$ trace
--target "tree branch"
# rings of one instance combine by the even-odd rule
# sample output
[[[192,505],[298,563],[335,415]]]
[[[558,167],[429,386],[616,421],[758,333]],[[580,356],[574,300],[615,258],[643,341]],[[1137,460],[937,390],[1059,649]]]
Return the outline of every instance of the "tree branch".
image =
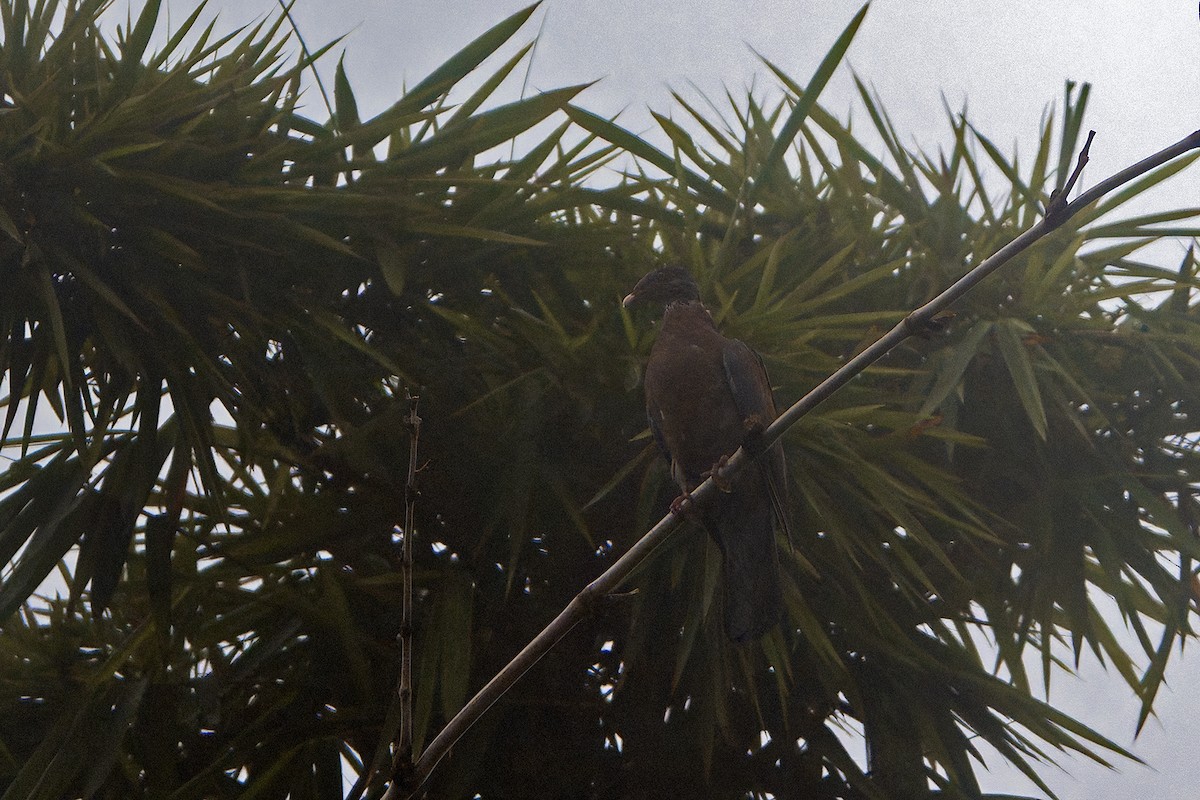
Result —
[[[1183,139],[1104,180],[1069,203],[1065,200],[1085,165],[1094,132],[1090,133],[1069,182],[1049,200],[1046,216],[920,308],[914,310],[885,335],[858,354],[778,417],[763,433],[755,452],[764,452],[782,437],[785,431],[849,381],[909,337],[937,327],[935,316],[1005,263],[1107,193],[1137,177],[1189,151],[1200,148],[1200,129]],[[627,575],[678,526],[691,504],[702,504],[717,492],[715,479],[710,476],[684,499],[677,512],[668,513],[618,560],[580,592],[557,617],[471,699],[429,744],[417,761],[411,780],[403,786],[393,783],[384,798],[416,797],[440,760],[473,723],[531,667],[584,618],[599,600],[617,588]],[[754,457],[742,447],[730,457],[716,479],[727,482]]]
[[[401,665],[396,697],[400,705],[400,725],[392,767],[393,782],[403,782],[402,777],[413,773],[413,697],[412,674],[413,634],[412,608],[413,592],[413,540],[415,521],[417,457],[421,420],[417,413],[419,397],[405,391],[409,407],[404,422],[409,434],[410,448],[407,478],[404,490],[405,514],[402,545],[402,581],[403,589],[401,626],[398,636],[401,652]]]
[[[348,800],[358,800],[378,781],[379,788],[386,782],[392,786],[412,784],[414,773],[413,744],[413,693],[412,672],[413,638],[413,541],[415,533],[415,505],[420,493],[416,487],[416,477],[418,470],[418,450],[421,420],[417,413],[420,398],[406,388],[405,395],[408,406],[403,422],[409,438],[410,449],[406,481],[403,491],[404,513],[403,526],[393,530],[401,535],[401,552],[402,614],[400,628],[396,637],[400,651],[400,668],[395,691],[390,702],[375,755],[346,796]]]

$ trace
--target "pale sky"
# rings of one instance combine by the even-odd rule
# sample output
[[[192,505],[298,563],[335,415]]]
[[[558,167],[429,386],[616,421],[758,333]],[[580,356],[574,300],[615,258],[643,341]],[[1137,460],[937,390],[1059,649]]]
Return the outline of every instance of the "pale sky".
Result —
[[[1061,99],[1066,79],[1094,84],[1085,125],[1098,131],[1082,186],[1090,185],[1200,127],[1200,24],[1195,0],[875,0],[846,61],[878,94],[908,144],[933,149],[950,141],[943,100],[957,112],[969,99],[968,118],[1003,149],[1032,155],[1041,114]],[[671,89],[697,102],[696,88],[715,100],[728,88],[736,96],[752,83],[766,92],[775,86],[753,51],[757,50],[803,84],[860,5],[842,0],[640,0],[546,0],[516,41],[524,43],[541,33],[529,79],[531,88],[544,89],[599,80],[577,102],[640,132],[650,128],[648,109],[672,113]],[[1150,767],[1121,762],[1116,773],[1077,758],[1061,761],[1070,774],[1049,768],[1042,775],[1063,800],[1197,797],[1200,778],[1196,734],[1200,713],[1200,657],[1174,661],[1157,704],[1158,717],[1133,741],[1138,703],[1117,676],[1110,677],[1085,658],[1082,680],[1057,675],[1050,700],[1142,757]],[[474,37],[528,3],[523,0],[298,0],[292,13],[311,47],[345,34],[342,44],[324,64],[329,77],[342,48],[363,116],[379,112]],[[1131,209],[1139,213],[1198,204],[1200,168],[1195,166]],[[275,0],[211,0],[210,11],[220,10],[219,33],[278,10]],[[870,123],[858,102],[845,66],[821,98],[825,107],[840,117],[853,117],[864,131]],[[1031,783],[993,759],[981,780],[985,791],[1037,794]],[[173,19],[183,20],[195,0],[166,0]],[[323,118],[318,94],[309,93],[307,115]]]

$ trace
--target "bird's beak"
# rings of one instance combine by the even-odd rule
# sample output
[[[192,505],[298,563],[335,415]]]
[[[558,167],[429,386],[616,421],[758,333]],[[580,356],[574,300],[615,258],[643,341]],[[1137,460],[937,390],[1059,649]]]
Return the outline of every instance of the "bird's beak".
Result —
[[[637,300],[635,293],[631,293],[624,297],[622,303],[623,307],[628,308]]]

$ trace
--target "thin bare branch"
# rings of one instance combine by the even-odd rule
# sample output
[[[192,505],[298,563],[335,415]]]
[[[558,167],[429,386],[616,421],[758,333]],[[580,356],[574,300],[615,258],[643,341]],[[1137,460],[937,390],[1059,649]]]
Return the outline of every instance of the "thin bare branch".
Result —
[[[413,590],[413,539],[415,508],[418,493],[416,489],[417,457],[421,420],[417,413],[419,397],[406,392],[409,408],[404,422],[409,434],[410,448],[407,478],[404,490],[405,512],[402,546],[402,580],[403,588],[401,629],[398,636],[401,648],[401,667],[396,699],[400,704],[400,728],[393,763],[393,781],[399,780],[400,776],[411,774],[413,767],[413,695],[412,676],[413,632],[412,612]]]
[[[413,743],[413,703],[414,697],[412,675],[413,634],[413,537],[416,500],[420,496],[416,486],[421,419],[417,413],[420,398],[406,389],[405,394],[408,408],[403,421],[409,437],[410,449],[406,482],[403,490],[404,518],[402,527],[396,529],[401,536],[402,617],[397,639],[400,651],[400,667],[398,679],[385,720],[380,741],[392,744],[389,766],[386,750],[377,750],[375,758],[363,772],[347,795],[347,800],[358,800],[387,769],[388,783],[393,786],[411,783],[414,772]]]
[[[1068,204],[1065,200],[1086,162],[1092,134],[1080,155],[1078,165],[1062,192],[1051,199],[1046,216],[920,308],[914,310],[885,335],[869,346],[780,415],[756,443],[755,452],[763,452],[780,439],[784,432],[849,381],[909,337],[938,328],[937,316],[990,274],[1108,192],[1189,151],[1200,148],[1200,129],[1183,139],[1104,180]],[[702,504],[717,492],[716,481],[728,481],[754,457],[741,447],[728,461],[718,476],[706,480],[678,505],[679,511],[667,514],[606,571],[582,590],[565,609],[490,681],[456,714],[419,757],[410,781],[391,785],[384,800],[417,796],[426,780],[449,749],[517,680],[573,628],[678,526],[691,504]]]
[[[292,8],[295,4],[295,0],[288,2],[284,0],[277,0],[281,13],[285,16],[295,35],[305,60],[310,62],[312,73],[327,112],[331,119],[335,118],[334,108],[315,63],[312,58],[312,54],[292,14]]]

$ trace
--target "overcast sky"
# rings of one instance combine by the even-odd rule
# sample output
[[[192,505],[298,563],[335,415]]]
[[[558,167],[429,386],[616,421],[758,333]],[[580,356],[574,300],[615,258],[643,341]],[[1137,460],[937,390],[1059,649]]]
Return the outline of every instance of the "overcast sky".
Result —
[[[877,90],[902,136],[913,146],[933,148],[950,141],[942,97],[956,111],[967,102],[970,120],[1004,150],[1033,154],[1039,120],[1051,103],[1060,103],[1066,79],[1094,84],[1085,126],[1098,130],[1082,185],[1087,186],[1200,127],[1200,21],[1195,0],[875,0],[850,51],[847,64]],[[860,5],[842,0],[639,0],[546,0],[517,40],[527,42],[541,31],[529,80],[534,90],[599,80],[578,102],[605,116],[622,112],[621,123],[639,132],[650,128],[648,108],[670,114],[672,88],[695,101],[696,88],[714,99],[754,84],[765,90],[775,86],[753,51],[757,50],[803,84]],[[1138,704],[1122,682],[1085,661],[1083,680],[1057,676],[1050,699],[1145,759],[1150,768],[1123,762],[1116,773],[1075,758],[1062,761],[1070,774],[1047,768],[1043,775],[1064,800],[1196,797],[1200,781],[1195,728],[1200,716],[1200,657],[1190,653],[1173,664],[1157,706],[1160,715],[1133,741]],[[342,35],[347,68],[364,116],[379,112],[474,37],[528,3],[522,0],[297,0],[293,15],[311,47]],[[1200,167],[1194,166],[1163,190],[1142,200],[1137,212],[1195,205],[1200,198]],[[275,0],[213,0],[208,7],[220,11],[219,32],[278,10]],[[822,96],[822,104],[837,115],[867,123],[845,67]],[[995,769],[982,780],[986,791],[1036,792],[1025,778],[990,762]],[[191,0],[166,0],[176,21],[195,5]],[[318,94],[309,93],[307,114],[323,119]]]

